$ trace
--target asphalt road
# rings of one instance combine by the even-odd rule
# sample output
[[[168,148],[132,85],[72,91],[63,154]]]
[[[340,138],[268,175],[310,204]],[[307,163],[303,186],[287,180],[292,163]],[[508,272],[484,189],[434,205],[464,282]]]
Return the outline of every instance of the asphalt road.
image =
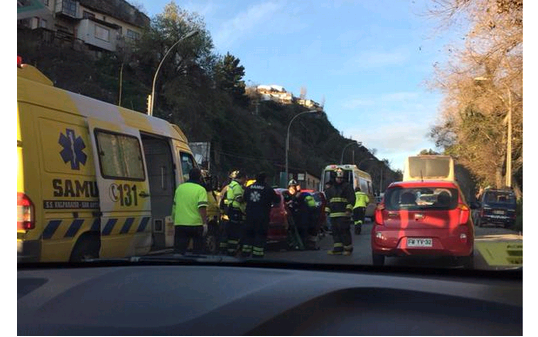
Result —
[[[370,238],[370,234],[372,227],[372,223],[367,223],[363,226],[361,235],[353,235],[353,240],[354,250],[352,256],[336,256],[328,255],[326,252],[332,248],[332,237],[328,235],[322,238],[320,242],[321,249],[317,251],[294,251],[278,250],[274,247],[269,246],[266,252],[266,259],[307,263],[349,264],[360,265],[372,265],[372,259]],[[475,227],[475,259],[474,263],[475,269],[498,269],[507,268],[488,264],[488,260],[483,257],[483,248],[476,246],[483,242],[511,242],[522,243],[522,236],[509,229],[497,228],[493,227]],[[391,257],[385,259],[385,265],[394,266],[403,266],[455,268],[463,268],[460,266],[456,265],[452,259],[444,257]]]

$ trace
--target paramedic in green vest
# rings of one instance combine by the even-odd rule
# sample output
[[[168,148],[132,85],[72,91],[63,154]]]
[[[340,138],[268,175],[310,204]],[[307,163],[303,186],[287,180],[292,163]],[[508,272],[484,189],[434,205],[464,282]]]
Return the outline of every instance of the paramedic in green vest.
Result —
[[[365,193],[361,191],[360,187],[357,186],[355,190],[355,204],[353,210],[353,214],[355,233],[356,235],[360,235],[361,231],[365,218],[365,211],[367,206],[369,202],[369,197]]]
[[[190,240],[193,240],[193,254],[199,254],[203,253],[203,238],[206,233],[208,228],[207,221],[207,211],[208,201],[206,189],[202,186],[201,171],[197,168],[192,168],[189,173],[189,180],[179,185],[175,191],[174,202],[172,210],[172,218],[174,221],[175,233],[174,252],[180,254],[185,254]]]
[[[227,225],[228,229],[227,238],[228,236],[227,249],[228,255],[233,256],[238,252],[240,243],[243,236],[245,219],[246,219],[246,203],[244,199],[244,189],[243,187],[247,180],[246,174],[243,171],[239,170],[232,182],[228,185],[225,202],[227,206],[227,213],[229,220]]]

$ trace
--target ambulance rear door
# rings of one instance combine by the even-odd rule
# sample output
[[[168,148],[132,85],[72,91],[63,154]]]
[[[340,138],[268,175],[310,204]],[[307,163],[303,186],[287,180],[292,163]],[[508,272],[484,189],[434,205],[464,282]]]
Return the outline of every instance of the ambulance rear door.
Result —
[[[150,189],[142,142],[139,130],[123,125],[89,118],[88,123],[90,130],[99,193],[101,241],[100,258],[107,258],[143,255],[149,252],[152,242]]]

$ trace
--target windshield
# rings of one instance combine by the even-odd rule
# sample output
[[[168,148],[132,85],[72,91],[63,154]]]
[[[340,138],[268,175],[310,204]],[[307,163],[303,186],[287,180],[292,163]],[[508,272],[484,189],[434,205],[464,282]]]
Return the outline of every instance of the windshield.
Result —
[[[399,210],[403,209],[414,210],[451,210],[456,208],[458,203],[458,190],[451,188],[421,187],[423,188],[394,188],[388,190],[385,196],[385,205],[388,210]]]
[[[484,198],[484,203],[487,204],[503,204],[516,206],[516,199],[514,194],[510,192],[490,191],[485,193]]]
[[[17,1],[17,86],[11,85],[17,96],[17,262],[74,262],[161,256],[226,256],[240,260],[295,262],[326,265],[343,264],[380,267],[459,268],[502,270],[522,266],[522,249],[514,260],[511,246],[523,245],[523,13],[521,0],[313,1],[267,0],[115,0]],[[343,183],[331,177],[337,166],[344,169]],[[432,230],[446,225],[450,219],[451,233]],[[273,189],[284,197],[275,200]]]

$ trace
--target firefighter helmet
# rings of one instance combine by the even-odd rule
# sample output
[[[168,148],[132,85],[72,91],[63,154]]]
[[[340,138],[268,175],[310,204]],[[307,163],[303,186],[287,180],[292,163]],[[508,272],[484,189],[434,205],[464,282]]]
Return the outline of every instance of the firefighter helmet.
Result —
[[[292,179],[291,179],[288,184],[288,188],[290,186],[297,186],[298,184],[296,180]]]

